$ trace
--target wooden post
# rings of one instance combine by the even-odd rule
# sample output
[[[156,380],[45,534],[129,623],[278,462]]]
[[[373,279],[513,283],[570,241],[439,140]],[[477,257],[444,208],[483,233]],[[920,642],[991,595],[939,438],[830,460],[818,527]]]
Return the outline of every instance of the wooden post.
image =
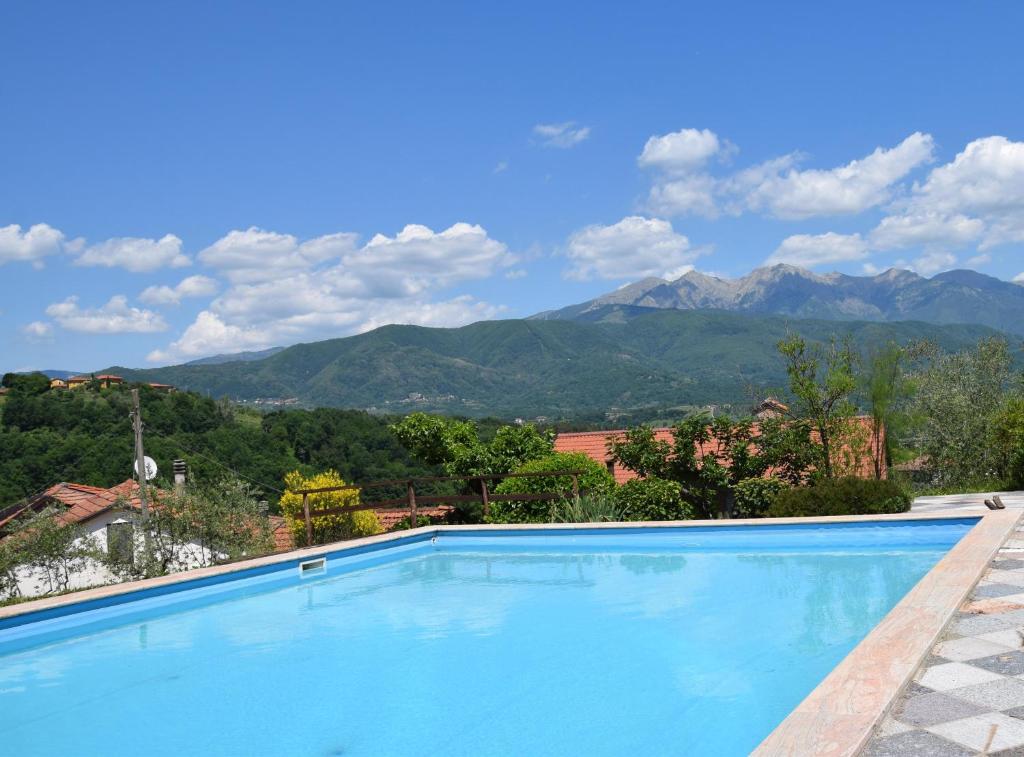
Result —
[[[481,479],[481,491],[483,510],[483,515],[485,519],[489,516],[489,493],[486,479]]]
[[[411,480],[407,482],[407,496],[410,515],[410,528],[417,528],[417,507],[413,483]]]
[[[139,494],[141,513],[144,521],[148,515],[147,487],[144,449],[143,447],[142,424],[139,393],[139,389],[131,389],[132,409],[132,415],[134,435],[135,457],[139,487]]]
[[[577,474],[573,474],[572,479],[572,488],[574,501],[578,504],[580,499],[579,484],[579,479]]]
[[[311,546],[313,541],[312,530],[312,526],[309,505],[308,498],[308,494],[304,493],[303,496],[303,509],[307,541],[307,546]]]

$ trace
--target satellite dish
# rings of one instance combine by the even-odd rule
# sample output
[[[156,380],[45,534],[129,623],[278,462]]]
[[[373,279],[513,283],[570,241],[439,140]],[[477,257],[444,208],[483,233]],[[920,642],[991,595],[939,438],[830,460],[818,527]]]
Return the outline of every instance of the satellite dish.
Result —
[[[145,480],[149,481],[156,477],[158,470],[156,463],[152,458],[145,456],[144,458],[145,476]],[[134,465],[134,470],[137,477],[139,474],[137,459]]]

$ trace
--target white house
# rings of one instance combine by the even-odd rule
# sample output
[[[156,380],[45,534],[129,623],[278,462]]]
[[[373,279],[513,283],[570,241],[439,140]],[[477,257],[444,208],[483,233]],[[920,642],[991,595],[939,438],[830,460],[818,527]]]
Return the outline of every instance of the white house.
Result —
[[[0,512],[0,529],[28,510],[39,511],[46,507],[56,507],[62,511],[56,516],[63,522],[78,524],[84,532],[77,543],[110,554],[111,550],[120,551],[122,559],[133,560],[143,535],[136,533],[133,515],[141,508],[138,484],[130,479],[108,489],[73,483],[56,484],[37,497]],[[82,566],[70,575],[66,588],[74,590],[118,582],[119,578],[101,561],[87,558]],[[56,590],[46,571],[25,567],[17,570],[18,592],[23,597],[41,596]],[[180,545],[174,557],[175,569],[186,570],[209,563],[211,555],[202,545],[195,543]],[[276,550],[282,551],[293,547],[290,532],[283,518],[270,516]]]

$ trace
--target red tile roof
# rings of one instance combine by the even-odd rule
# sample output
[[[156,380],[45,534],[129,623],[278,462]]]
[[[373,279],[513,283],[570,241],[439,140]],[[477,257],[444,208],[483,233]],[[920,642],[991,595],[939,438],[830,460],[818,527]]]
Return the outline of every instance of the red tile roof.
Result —
[[[396,527],[398,524],[409,516],[409,512],[408,508],[400,508],[398,509],[378,509],[373,511],[376,515],[384,531],[389,531]],[[418,516],[425,516],[433,518],[440,518],[451,512],[454,508],[450,506],[442,505],[434,507],[423,507],[417,508],[417,512]]]
[[[557,434],[554,444],[555,451],[572,453],[581,452],[597,462],[608,466],[618,484],[622,484],[637,477],[636,473],[613,462],[607,446],[612,440],[619,441],[625,437],[625,430],[614,430],[610,431],[578,432]],[[860,462],[856,475],[866,478],[874,478],[874,462],[869,452]],[[655,428],[654,433],[656,441],[673,442],[672,428]],[[871,418],[860,417],[854,421],[863,425],[870,431]],[[720,448],[716,447],[706,450],[723,460],[724,454]],[[759,433],[759,426],[755,422],[752,426],[752,434],[755,438]],[[883,478],[888,474],[883,463]]]

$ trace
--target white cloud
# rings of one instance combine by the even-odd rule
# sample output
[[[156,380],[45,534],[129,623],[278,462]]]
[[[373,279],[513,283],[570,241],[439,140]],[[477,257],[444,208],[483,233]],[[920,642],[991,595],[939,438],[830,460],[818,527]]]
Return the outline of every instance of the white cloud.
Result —
[[[505,172],[509,166],[509,162],[504,160],[500,160],[496,165],[493,170],[493,174],[497,174]]]
[[[722,146],[717,135],[708,129],[701,130],[689,128],[685,128],[678,131],[660,136],[653,136],[648,139],[638,160],[640,166],[646,168],[652,167],[671,172],[689,172],[704,165],[708,160],[719,152]]]
[[[708,174],[699,173],[694,175],[664,180],[651,187],[646,207],[653,213],[666,216],[685,215],[697,215],[713,218],[720,214],[715,197],[719,183]]]
[[[59,303],[55,303],[46,308],[46,314],[52,318],[63,328],[75,332],[112,334],[119,333],[149,333],[167,330],[167,325],[158,313],[129,306],[124,295],[116,295],[100,308],[79,308],[77,297],[73,296]]]
[[[888,201],[894,184],[906,177],[913,169],[932,160],[934,144],[931,136],[918,132],[909,136],[898,145],[889,149],[879,148],[864,158],[852,161],[846,165],[826,170],[815,169],[799,170],[792,168],[784,172],[766,176],[745,198],[746,205],[753,210],[761,210],[777,217],[789,219],[855,214]]]
[[[1024,272],[1023,272],[1014,277],[1013,282],[1016,283],[1020,284],[1024,284]]]
[[[990,264],[992,261],[992,256],[987,253],[981,253],[970,258],[966,261],[966,265],[970,268],[978,268]]]
[[[234,284],[212,302],[168,348],[151,352],[150,360],[162,362],[220,352],[262,348],[306,339],[327,338],[362,331],[387,322],[456,325],[498,314],[499,307],[463,296],[440,302],[433,300],[434,293],[465,280],[486,278],[517,261],[505,244],[493,239],[478,225],[457,223],[439,233],[423,225],[408,225],[393,236],[379,234],[358,248],[355,235],[341,233],[302,242],[290,235],[256,229],[232,232],[199,255],[203,263],[220,268]]]
[[[709,130],[683,129],[678,132],[649,138],[638,160],[639,166],[660,169],[649,193],[646,207],[653,212],[668,215],[694,214],[713,217],[722,212],[734,214],[751,211],[786,219],[855,214],[890,200],[895,186],[915,168],[933,159],[933,139],[927,134],[913,133],[892,149],[878,148],[868,156],[831,169],[797,169],[804,156],[795,152],[765,161],[724,176],[712,176],[706,165],[711,157],[728,154],[736,149]]]
[[[698,254],[691,246],[686,236],[676,233],[668,221],[631,215],[610,226],[593,225],[583,228],[570,236],[565,253],[572,263],[565,275],[569,278],[583,280],[594,278],[609,279],[637,279],[649,276],[660,276],[677,270],[695,260]]]
[[[22,331],[26,337],[33,341],[43,341],[49,339],[52,335],[52,325],[48,323],[40,321],[35,321],[23,326]]]
[[[199,261],[205,265],[220,270],[233,282],[257,282],[300,272],[333,259],[339,259],[342,255],[355,249],[358,234],[344,232],[314,238],[301,243],[292,235],[266,231],[253,226],[246,230],[233,230],[198,254]]]
[[[191,264],[190,259],[182,253],[182,240],[173,234],[168,234],[158,240],[132,237],[114,238],[85,247],[75,259],[75,265],[87,266],[120,267],[132,272],[149,272],[165,267],[183,267]]]
[[[831,232],[817,235],[794,235],[786,238],[766,261],[767,265],[785,263],[810,268],[820,265],[860,260],[868,256],[868,246],[859,234],[844,235]]]
[[[40,223],[30,227],[23,232],[21,226],[17,224],[0,227],[0,266],[8,262],[25,261],[38,263],[43,257],[60,253],[64,240],[64,233],[44,223]]]
[[[186,278],[174,287],[164,285],[147,287],[139,296],[139,300],[145,304],[157,306],[162,305],[179,305],[182,299],[212,296],[218,291],[218,285],[215,279],[201,275],[195,275]]]
[[[545,146],[565,149],[573,147],[587,139],[590,133],[590,127],[578,127],[573,121],[561,123],[551,124],[538,124],[533,127],[533,133],[541,139],[541,144]]]
[[[959,248],[979,239],[984,231],[984,223],[978,219],[968,217],[961,214],[947,215],[927,211],[886,216],[870,234],[871,243],[877,249],[899,249],[916,246],[929,247],[937,246],[946,247],[952,246]]]
[[[915,271],[923,276],[930,276],[954,268],[957,263],[957,258],[953,254],[946,252],[936,252],[926,253],[913,261],[910,267]]]
[[[528,275],[528,271],[524,269],[514,269],[508,271],[504,274],[504,278],[508,280],[515,280],[527,277]]]

